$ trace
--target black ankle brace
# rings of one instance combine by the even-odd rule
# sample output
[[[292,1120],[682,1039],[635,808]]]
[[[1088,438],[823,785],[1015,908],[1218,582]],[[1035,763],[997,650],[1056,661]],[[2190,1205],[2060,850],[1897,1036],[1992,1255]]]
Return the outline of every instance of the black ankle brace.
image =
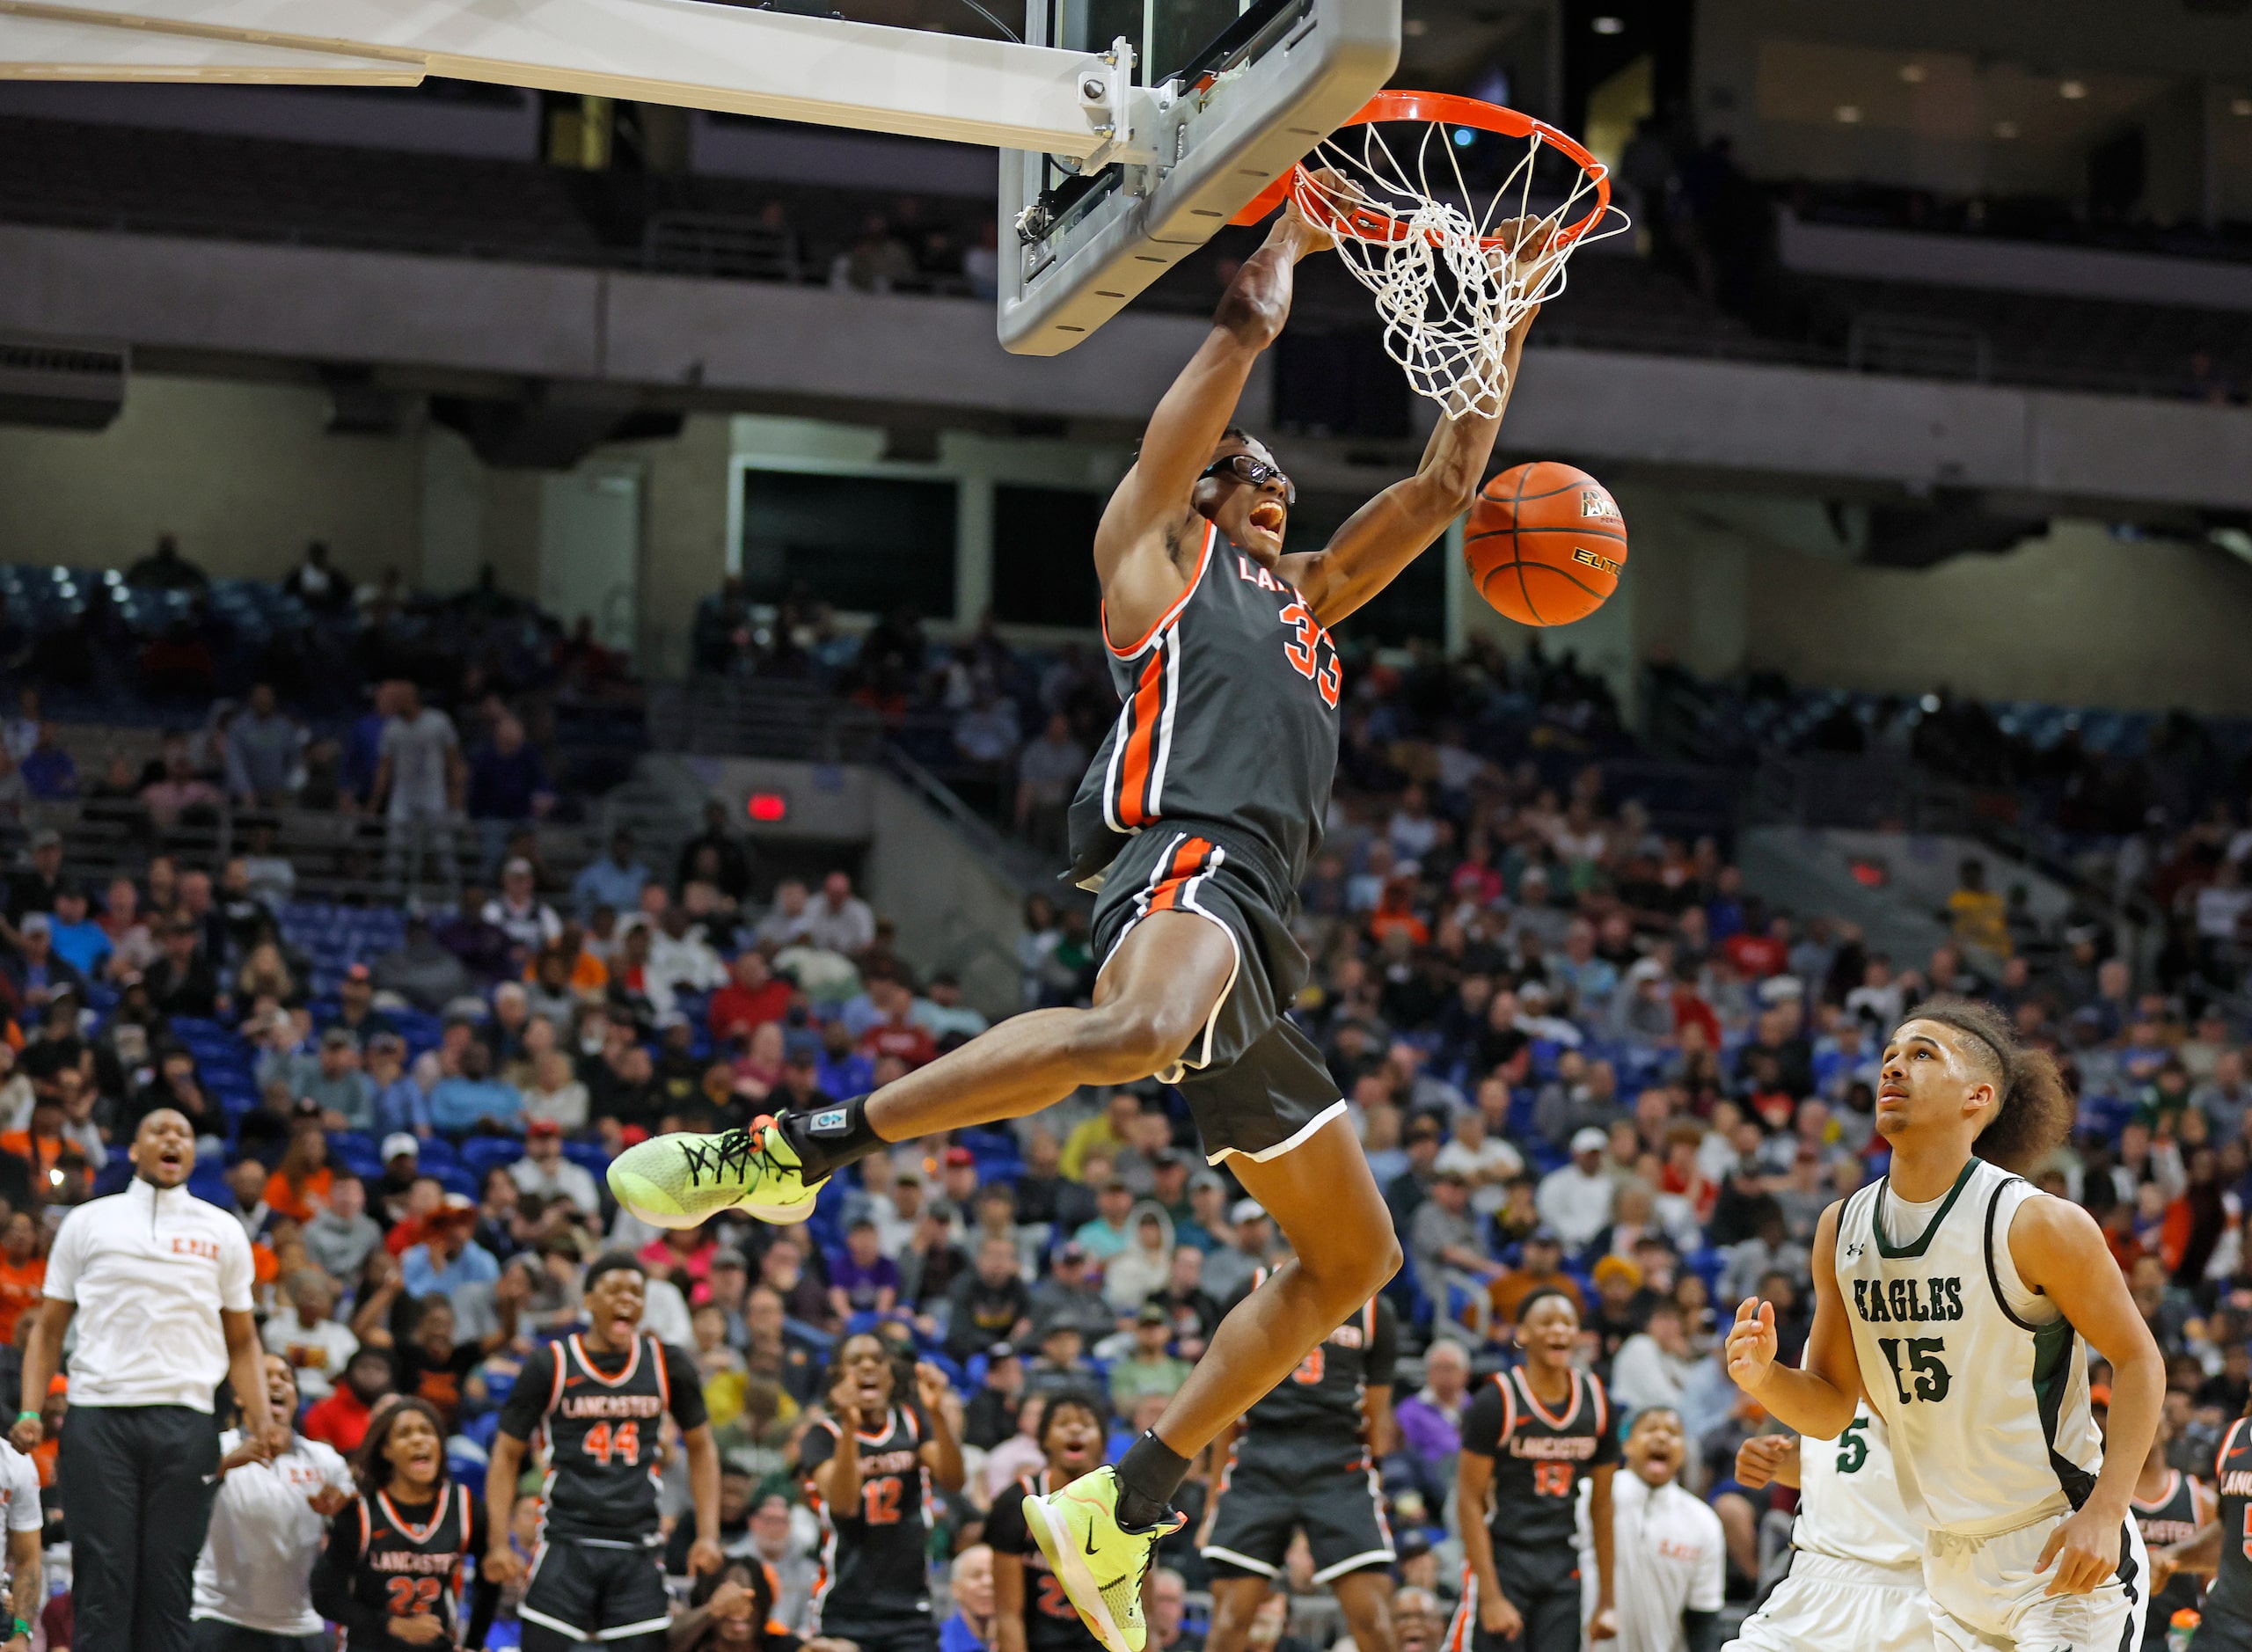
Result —
[[[810,1183],[878,1152],[889,1144],[877,1134],[866,1120],[866,1094],[845,1101],[806,1111],[786,1111],[777,1116],[776,1126],[801,1160],[803,1181]]]
[[[1116,1470],[1121,1489],[1116,1515],[1122,1528],[1140,1531],[1162,1522],[1171,1515],[1171,1499],[1189,1469],[1189,1460],[1171,1450],[1152,1430],[1145,1430],[1122,1456]]]

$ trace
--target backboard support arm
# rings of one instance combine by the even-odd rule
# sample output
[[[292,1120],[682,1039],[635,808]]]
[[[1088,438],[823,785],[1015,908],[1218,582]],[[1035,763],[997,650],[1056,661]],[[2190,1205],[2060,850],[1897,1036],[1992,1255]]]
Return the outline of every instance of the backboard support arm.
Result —
[[[429,76],[665,104],[1105,161],[1136,154],[1155,124],[1155,103],[1102,54],[926,33],[691,0],[531,0],[502,8],[392,0],[0,0],[0,78],[282,84],[411,85]]]

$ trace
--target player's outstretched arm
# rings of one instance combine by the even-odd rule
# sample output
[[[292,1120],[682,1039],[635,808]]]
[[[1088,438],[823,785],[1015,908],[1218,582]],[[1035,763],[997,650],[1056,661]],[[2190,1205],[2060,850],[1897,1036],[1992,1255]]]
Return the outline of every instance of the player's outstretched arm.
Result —
[[[1177,538],[1189,511],[1195,484],[1232,420],[1254,364],[1283,329],[1291,306],[1296,262],[1333,244],[1292,203],[1278,218],[1261,249],[1244,262],[1218,305],[1210,333],[1163,397],[1148,423],[1136,460],[1107,504],[1093,546],[1096,569],[1115,636],[1137,636],[1180,593],[1181,579],[1172,561],[1170,538]]]
[[[1819,1219],[1812,1248],[1816,1306],[1802,1368],[1794,1368],[1779,1361],[1773,1305],[1752,1297],[1741,1304],[1727,1339],[1728,1371],[1739,1388],[1799,1434],[1824,1440],[1835,1438],[1853,1420],[1862,1390],[1858,1362],[1835,1271],[1836,1232],[1843,1203],[1832,1203]]]
[[[1532,306],[1518,318],[1500,346],[1499,402],[1486,413],[1473,409],[1471,394],[1459,389],[1433,430],[1415,473],[1380,493],[1349,518],[1321,552],[1283,557],[1277,570],[1305,596],[1320,624],[1332,626],[1371,601],[1471,506],[1485,472],[1517,373],[1524,340],[1539,306]],[[1503,225],[1502,234],[1514,234],[1517,225]]]
[[[2059,1198],[2025,1200],[2012,1218],[2007,1241],[2024,1284],[2049,1297],[2076,1331],[2111,1363],[2113,1374],[2103,1466],[2085,1504],[2053,1531],[2036,1565],[2042,1570],[2057,1562],[2049,1595],[2087,1593],[2110,1576],[2118,1564],[2122,1524],[2131,1516],[2131,1495],[2157,1431],[2167,1385],[2163,1358],[2095,1220],[2081,1207]]]

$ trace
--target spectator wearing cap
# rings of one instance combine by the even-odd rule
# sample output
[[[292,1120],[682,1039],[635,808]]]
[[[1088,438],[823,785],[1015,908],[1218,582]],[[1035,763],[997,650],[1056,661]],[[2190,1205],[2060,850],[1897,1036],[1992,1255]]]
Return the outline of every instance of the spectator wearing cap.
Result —
[[[52,828],[40,828],[32,835],[29,864],[16,870],[9,877],[7,890],[9,920],[19,927],[25,916],[33,912],[53,913],[56,891],[63,885],[62,862],[64,848],[60,832]]]
[[[1435,1300],[1443,1299],[1446,1275],[1458,1273],[1488,1282],[1504,1270],[1480,1248],[1477,1220],[1469,1207],[1469,1186],[1459,1170],[1447,1169],[1437,1173],[1429,1195],[1417,1210],[1407,1237],[1422,1289]]]
[[[925,996],[914,999],[909,1012],[910,1019],[927,1031],[934,1042],[942,1043],[950,1036],[963,1038],[974,1037],[986,1031],[991,1023],[986,1016],[963,1003],[959,978],[948,972],[938,972],[929,979]]]
[[[1152,1395],[1170,1397],[1186,1379],[1190,1366],[1170,1353],[1172,1333],[1171,1317],[1161,1305],[1145,1302],[1135,1313],[1131,1350],[1111,1365],[1108,1387],[1114,1408],[1122,1415],[1130,1415],[1139,1400]]]
[[[50,940],[54,954],[87,980],[104,975],[113,947],[107,933],[89,916],[89,903],[83,887],[68,882],[57,891],[55,911],[51,915]]]
[[[1246,1198],[1238,1201],[1228,1214],[1232,1233],[1228,1242],[1208,1255],[1203,1267],[1203,1287],[1217,1301],[1228,1302],[1248,1284],[1256,1270],[1265,1266],[1275,1233],[1270,1217],[1256,1201]]]
[[[83,997],[85,979],[79,970],[52,949],[52,917],[45,911],[28,913],[19,921],[16,951],[0,961],[0,976],[18,1005],[30,1008],[42,1008],[57,991],[67,989]]]
[[[472,1038],[460,1052],[460,1072],[441,1078],[429,1093],[429,1109],[433,1126],[450,1137],[476,1131],[511,1131],[519,1127],[523,1107],[521,1092],[492,1075],[492,1051],[482,1041]]]
[[[1024,1392],[1025,1377],[1024,1363],[1012,1341],[998,1341],[983,1350],[988,1363],[980,1387],[965,1404],[962,1444],[990,1452],[1016,1432]]]
[[[1437,1173],[1436,1163],[1446,1134],[1436,1118],[1418,1115],[1408,1127],[1403,1137],[1403,1149],[1407,1157],[1407,1168],[1387,1183],[1383,1191],[1398,1230],[1404,1232],[1409,1229],[1418,1208],[1426,1200]]]
[[[425,1138],[434,1133],[426,1094],[420,1084],[405,1071],[406,1043],[396,1032],[377,1032],[369,1039],[364,1062],[370,1090],[370,1133],[388,1137],[402,1133]]]
[[[374,986],[372,971],[367,964],[355,962],[348,966],[337,983],[338,1011],[331,1025],[351,1033],[362,1049],[377,1032],[394,1029],[390,1018],[374,1006]]]
[[[520,969],[539,953],[560,939],[563,924],[552,907],[539,899],[536,890],[534,867],[530,860],[518,856],[503,863],[501,893],[486,903],[479,915],[481,922],[499,931],[506,939]]]
[[[574,908],[581,922],[589,918],[596,906],[606,904],[618,911],[631,911],[638,908],[643,888],[651,881],[652,874],[635,856],[632,832],[622,829],[613,831],[604,857],[588,863],[574,881],[571,891]]]
[[[974,1207],[980,1187],[980,1176],[976,1155],[967,1147],[956,1146],[947,1149],[940,1161],[940,1195],[959,1211],[969,1211]]]
[[[1059,1324],[1069,1324],[1091,1337],[1105,1335],[1115,1327],[1115,1317],[1098,1290],[1089,1282],[1090,1257],[1077,1241],[1068,1241],[1056,1252],[1049,1272],[1032,1287],[1031,1312],[1035,1334],[1044,1339],[1047,1330]]]
[[[1133,1238],[1130,1220],[1135,1202],[1130,1185],[1122,1177],[1112,1173],[1100,1185],[1096,1193],[1097,1215],[1078,1229],[1072,1237],[1095,1262],[1104,1264],[1126,1251]]]
[[[491,1253],[474,1242],[472,1235],[478,1217],[478,1207],[464,1195],[448,1193],[437,1210],[423,1221],[423,1239],[407,1248],[399,1259],[399,1282],[409,1295],[418,1298],[435,1294],[449,1295],[471,1283],[491,1283],[500,1276],[500,1265]]]
[[[368,1075],[362,1071],[358,1040],[350,1029],[339,1026],[331,1027],[320,1036],[316,1069],[303,1083],[300,1098],[314,1102],[330,1129],[364,1131],[375,1127],[375,1090]]]
[[[209,1020],[218,1016],[223,1000],[216,969],[202,946],[202,926],[194,919],[182,916],[166,922],[161,938],[163,954],[143,976],[153,1005],[168,1016]]]
[[[1204,1166],[1195,1170],[1188,1178],[1188,1217],[1175,1221],[1175,1239],[1208,1254],[1225,1246],[1230,1231],[1226,1212],[1227,1182],[1218,1171]]]
[[[347,1280],[355,1277],[369,1252],[383,1242],[383,1229],[368,1215],[366,1185],[357,1177],[345,1173],[331,1180],[326,1205],[302,1226],[301,1238],[311,1258],[333,1279]]]
[[[789,983],[775,976],[764,955],[755,947],[743,950],[731,963],[728,982],[712,994],[706,1015],[713,1038],[722,1040],[749,1031],[764,1023],[782,1021],[790,1010],[793,989]]]
[[[373,1192],[376,1218],[387,1225],[386,1244],[394,1254],[404,1250],[413,1238],[393,1238],[395,1232],[406,1226],[405,1219],[416,1203],[418,1186],[428,1183],[429,1209],[434,1209],[443,1190],[442,1184],[421,1174],[419,1165],[420,1142],[413,1134],[401,1131],[385,1137],[379,1150],[384,1168]]]
[[[1608,1139],[1604,1130],[1590,1126],[1580,1129],[1570,1139],[1571,1160],[1541,1179],[1536,1197],[1541,1222],[1554,1229],[1569,1251],[1582,1250],[1611,1225],[1616,1187],[1603,1164]]]
[[[526,1125],[524,1156],[509,1167],[511,1177],[522,1194],[537,1195],[546,1200],[564,1199],[589,1217],[600,1215],[599,1194],[589,1171],[563,1155],[561,1128],[551,1119],[535,1118]]]

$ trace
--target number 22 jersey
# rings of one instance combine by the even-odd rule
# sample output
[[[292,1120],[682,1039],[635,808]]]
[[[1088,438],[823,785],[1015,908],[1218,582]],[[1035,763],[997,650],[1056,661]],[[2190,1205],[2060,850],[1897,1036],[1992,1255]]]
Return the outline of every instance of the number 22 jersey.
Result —
[[[1974,1157],[1937,1206],[1901,1209],[1886,1177],[1848,1199],[1839,1222],[1834,1266],[1865,1391],[1889,1432],[1900,1492],[1909,1515],[1929,1528],[1970,1537],[2000,1536],[2084,1503],[2102,1464],[2102,1446],[2090,1409],[2085,1355],[2076,1333],[2053,1304],[2021,1280],[2007,1245],[2012,1218],[2029,1199],[2047,1197],[2020,1178]]]
[[[1598,1378],[1574,1369],[1568,1398],[1561,1410],[1553,1414],[1540,1402],[1519,1366],[1497,1374],[1481,1388],[1464,1417],[1461,1449],[1494,1459],[1491,1524],[1497,1562],[1510,1552],[1555,1551],[1568,1554],[1575,1543],[1576,1493],[1580,1480],[1598,1466],[1616,1464],[1621,1458],[1607,1395]],[[1562,1580],[1569,1571],[1568,1563],[1556,1576]]]

